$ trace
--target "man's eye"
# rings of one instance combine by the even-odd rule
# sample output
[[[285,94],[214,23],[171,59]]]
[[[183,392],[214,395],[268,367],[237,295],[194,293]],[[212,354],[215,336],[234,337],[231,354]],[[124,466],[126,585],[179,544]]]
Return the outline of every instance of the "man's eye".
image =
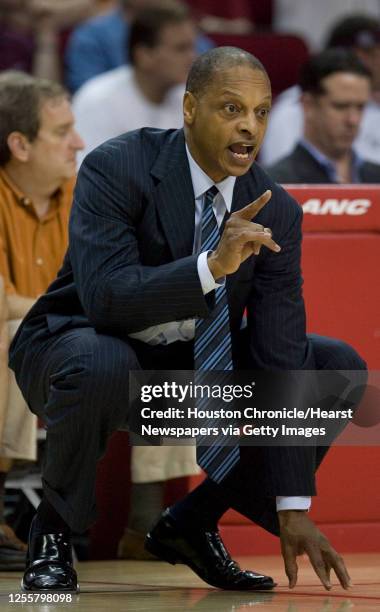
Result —
[[[236,105],[232,104],[226,104],[225,106],[225,110],[226,110],[228,114],[233,114],[238,112],[239,110]]]
[[[258,112],[259,117],[264,118],[266,118],[269,114],[269,109],[260,109]]]

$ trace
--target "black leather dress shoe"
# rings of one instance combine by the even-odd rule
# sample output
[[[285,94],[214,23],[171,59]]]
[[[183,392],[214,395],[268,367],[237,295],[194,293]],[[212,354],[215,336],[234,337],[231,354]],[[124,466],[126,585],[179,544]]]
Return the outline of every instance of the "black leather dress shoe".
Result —
[[[33,535],[35,518],[33,519],[30,531],[26,563],[26,569],[21,584],[23,591],[53,591],[78,592],[77,574],[73,567],[71,544],[70,534],[64,533],[56,533],[40,535]]]
[[[215,587],[227,590],[261,591],[273,589],[276,585],[270,577],[246,570],[242,570],[236,562],[232,560],[221,539],[218,531],[205,531],[194,529],[182,529],[166,509],[157,523],[147,535],[145,542],[145,548],[151,553],[172,564],[183,563],[189,566],[202,580]]]

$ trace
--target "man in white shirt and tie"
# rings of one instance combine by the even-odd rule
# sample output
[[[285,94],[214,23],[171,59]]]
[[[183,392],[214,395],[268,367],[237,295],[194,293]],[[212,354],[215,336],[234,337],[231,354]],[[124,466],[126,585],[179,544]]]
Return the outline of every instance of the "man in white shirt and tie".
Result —
[[[365,370],[365,364],[353,348],[338,340],[306,335],[300,259],[302,210],[293,199],[254,162],[265,133],[271,101],[270,81],[264,67],[255,57],[238,48],[222,47],[203,54],[190,69],[184,101],[184,130],[139,130],[104,143],[85,159],[79,174],[70,229],[70,248],[59,277],[28,315],[11,347],[11,365],[30,407],[46,421],[50,452],[44,476],[44,497],[31,528],[28,565],[22,582],[25,590],[77,589],[77,576],[62,544],[70,544],[70,529],[83,530],[92,522],[95,510],[94,477],[97,460],[104,450],[108,435],[130,418],[127,372],[141,369],[235,371],[245,365],[258,370]],[[330,569],[334,570],[343,588],[349,588],[350,579],[343,561],[307,514],[315,490],[315,473],[329,447],[325,446],[217,446],[197,456],[209,476],[192,492],[165,511],[146,539],[147,550],[170,563],[184,562],[209,584],[227,590],[268,590],[276,586],[269,576],[241,569],[225,549],[216,525],[230,506],[280,538],[290,589],[298,582],[296,556],[306,551],[325,589],[330,590]],[[47,399],[44,394],[46,380],[52,381]],[[248,327],[242,329],[245,311]],[[52,554],[45,555],[48,542]]]

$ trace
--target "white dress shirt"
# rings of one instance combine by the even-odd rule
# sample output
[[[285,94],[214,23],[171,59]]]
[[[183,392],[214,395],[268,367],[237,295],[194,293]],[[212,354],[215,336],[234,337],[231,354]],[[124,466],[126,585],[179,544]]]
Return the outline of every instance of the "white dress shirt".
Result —
[[[186,144],[186,151],[189,163],[195,199],[195,227],[193,249],[193,254],[199,253],[201,246],[201,220],[204,204],[205,194],[214,184],[219,192],[212,203],[217,222],[220,227],[226,212],[231,212],[233,193],[236,177],[230,176],[217,184],[200,168],[191,155]],[[183,321],[176,321],[153,326],[146,329],[129,335],[134,338],[152,345],[159,344],[169,344],[175,341],[188,341],[193,339],[195,335],[195,318]],[[208,267],[207,260],[207,252],[202,252],[198,257],[197,263],[199,277],[204,295],[222,285],[215,281]],[[311,497],[289,497],[277,496],[276,500],[277,510],[295,509],[300,510],[309,510],[311,503]]]

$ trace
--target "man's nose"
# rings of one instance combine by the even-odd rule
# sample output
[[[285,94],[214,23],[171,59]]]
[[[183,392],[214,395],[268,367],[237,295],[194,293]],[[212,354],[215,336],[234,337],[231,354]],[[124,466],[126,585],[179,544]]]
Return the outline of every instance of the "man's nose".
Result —
[[[347,113],[346,119],[347,123],[348,124],[353,127],[359,127],[362,117],[362,111],[358,109],[349,109]]]
[[[247,134],[254,135],[257,133],[258,127],[258,123],[257,118],[255,114],[251,113],[252,114],[247,114],[244,118],[243,117],[239,123],[238,128],[241,133],[245,133]]]
[[[85,148],[85,144],[83,140],[80,136],[79,133],[74,130],[72,140],[72,148],[74,148],[76,150],[82,150]]]

